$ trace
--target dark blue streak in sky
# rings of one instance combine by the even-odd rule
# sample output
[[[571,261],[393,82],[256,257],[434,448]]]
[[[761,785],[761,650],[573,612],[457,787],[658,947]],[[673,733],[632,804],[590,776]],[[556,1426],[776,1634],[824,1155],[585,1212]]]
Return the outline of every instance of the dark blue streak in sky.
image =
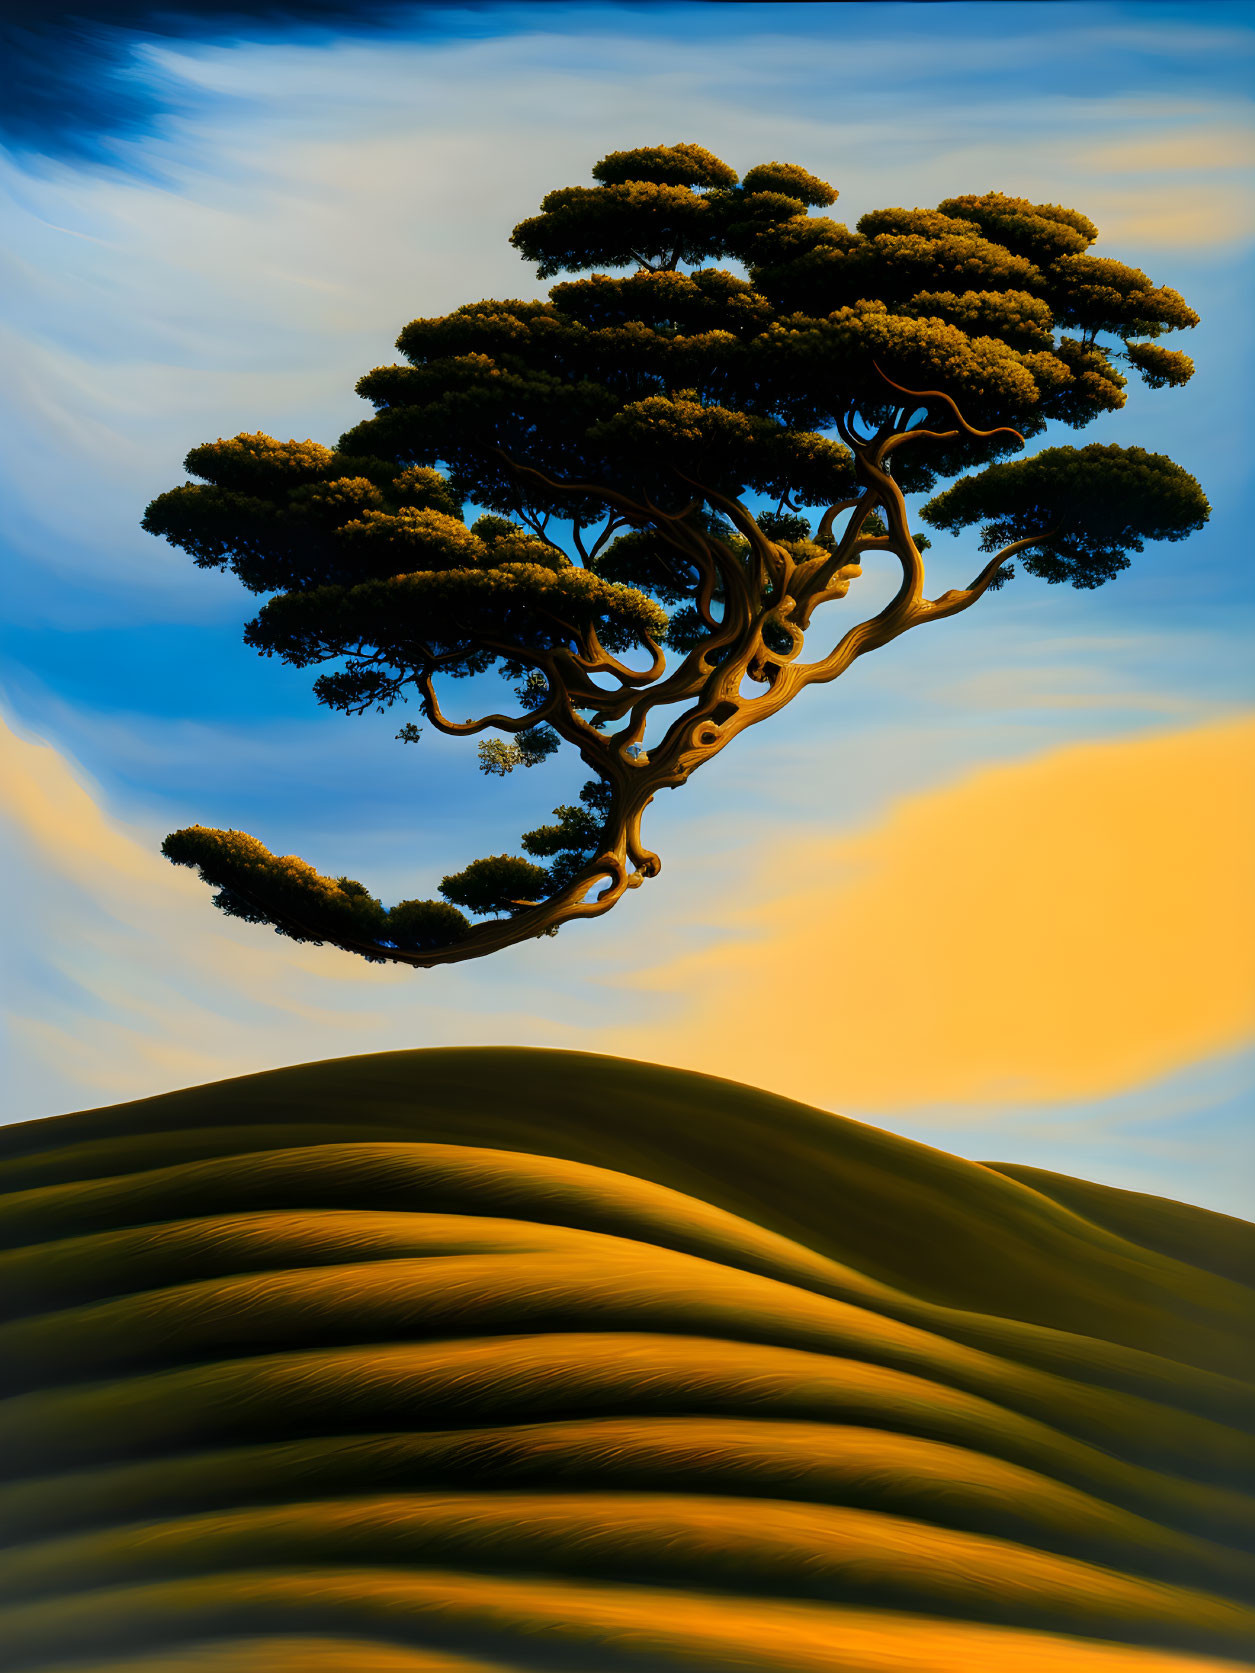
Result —
[[[583,29],[612,28],[627,16],[659,37],[710,36],[715,13],[719,36],[778,28],[839,10],[856,33],[885,26],[885,14],[951,11],[957,27],[973,11],[985,13],[988,23],[1010,33],[1039,28],[1042,12],[1073,13],[1076,0],[983,0],[826,0],[825,5],[796,0],[428,0],[185,0],[71,0],[0,0],[0,141],[15,150],[81,162],[119,160],[113,141],[145,138],[169,112],[177,95],[134,61],[135,48],[147,42],[182,40],[221,44],[283,40],[313,42],[391,34],[432,39],[498,37],[576,20]],[[1150,22],[1245,23],[1253,11],[1247,0],[1093,0],[1082,11]],[[1235,80],[1245,93],[1248,66],[1216,64],[1216,89]]]
[[[131,54],[138,43],[166,40],[220,42],[326,38],[330,33],[361,37],[402,27],[407,33],[460,34],[500,31],[499,0],[458,0],[457,5],[428,0],[282,0],[218,4],[215,0],[195,0],[185,7],[144,0],[78,0],[72,5],[45,4],[42,0],[0,0],[0,135],[13,149],[85,161],[108,154],[108,140],[147,135],[166,108],[161,87],[132,67]]]
[[[392,32],[436,38],[504,35],[536,27],[537,0],[281,0],[174,0],[76,0],[70,4],[32,0],[0,0],[0,140],[16,150],[82,161],[112,157],[109,140],[146,137],[170,106],[164,91],[150,75],[137,73],[131,55],[139,43],[181,40],[218,43],[359,38]],[[724,0],[674,7],[665,0],[609,0],[605,12],[667,13],[730,4]],[[752,2],[734,9],[743,28],[764,7]],[[543,0],[561,14],[561,0]],[[588,2],[571,7],[587,16]]]

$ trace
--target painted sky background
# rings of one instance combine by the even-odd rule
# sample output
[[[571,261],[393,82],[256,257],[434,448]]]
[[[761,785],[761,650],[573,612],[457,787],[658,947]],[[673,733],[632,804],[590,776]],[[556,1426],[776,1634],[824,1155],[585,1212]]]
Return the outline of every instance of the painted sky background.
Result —
[[[739,1077],[971,1156],[1021,1161],[1251,1214],[1255,1096],[1255,706],[1250,569],[1255,14],[1246,4],[550,4],[277,9],[268,19],[160,18],[143,5],[80,4],[75,25],[45,9],[3,12],[19,80],[0,161],[5,227],[1,476],[4,504],[3,726],[7,1116],[17,1120],[312,1058],[440,1043],[529,1043],[622,1053]],[[354,719],[318,709],[305,674],[256,657],[239,642],[249,595],[138,529],[146,501],[178,480],[190,445],[246,429],[329,441],[366,412],[352,385],[369,366],[390,361],[400,325],[478,297],[544,294],[507,235],[551,187],[582,182],[605,151],[680,139],[703,143],[741,170],[766,159],[795,160],[840,188],[837,217],[990,189],[1079,207],[1103,228],[1098,247],[1181,289],[1205,323],[1180,340],[1199,370],[1185,391],[1130,389],[1129,404],[1082,435],[1167,451],[1203,481],[1214,520],[1185,544],[1152,547],[1117,581],[1090,595],[1021,579],[965,616],[907,636],[749,735],[652,812],[647,832],[666,869],[605,919],[479,962],[415,974],[292,943],[215,914],[206,888],[157,853],[164,832],[192,822],[242,829],[391,899],[432,894],[442,874],[516,842],[587,776],[574,758],[490,782],[468,745],[430,735],[412,749],[392,740],[402,714]],[[974,574],[971,537],[928,553],[934,592]],[[870,569],[843,608],[873,609],[890,582]]]

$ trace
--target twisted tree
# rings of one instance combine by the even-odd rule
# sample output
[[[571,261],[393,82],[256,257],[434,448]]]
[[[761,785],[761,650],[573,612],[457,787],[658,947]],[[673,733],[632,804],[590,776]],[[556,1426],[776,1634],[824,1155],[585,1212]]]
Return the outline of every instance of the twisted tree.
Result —
[[[1078,428],[1125,402],[1122,362],[1153,387],[1185,383],[1193,363],[1156,340],[1198,320],[1179,295],[1116,261],[1086,254],[1098,230],[1079,212],[990,193],[864,215],[853,231],[820,214],[837,193],[796,165],[761,164],[742,177],[701,147],[685,144],[610,154],[592,170],[596,185],[553,191],[511,239],[542,277],[607,269],[554,285],[547,301],[483,301],[407,325],[397,341],[406,363],[372,370],[357,386],[377,411],[330,447],[247,434],[192,449],[185,466],[199,480],[158,497],[143,525],[269,598],[245,630],[246,642],[295,666],[330,665],[313,683],[320,702],[353,713],[413,698],[432,727],[451,735],[479,735],[483,770],[504,774],[571,744],[594,775],[553,824],[524,835],[525,857],[493,855],[442,881],[443,901],[406,901],[387,910],[357,881],[328,878],[238,832],[192,827],[167,837],[164,853],[201,871],[225,912],[375,959],[430,965],[477,957],[607,910],[661,864],[642,842],[642,815],[658,790],[678,786],[740,733],[909,629],[966,611],[1020,568],[1049,582],[1099,587],[1150,539],[1178,541],[1204,523],[1209,507],[1195,479],[1165,456],[1117,446],[1056,447],[1012,459],[1051,420]],[[906,498],[950,481],[919,512],[934,528],[981,526],[982,562],[969,586],[930,597]],[[890,552],[902,571],[896,596],[868,619],[835,625],[814,652],[818,615],[845,598],[867,552]],[[445,681],[496,673],[516,700],[470,720],[451,719],[441,701]],[[722,257],[742,264],[746,278],[712,264]],[[467,527],[467,500],[484,512]]]

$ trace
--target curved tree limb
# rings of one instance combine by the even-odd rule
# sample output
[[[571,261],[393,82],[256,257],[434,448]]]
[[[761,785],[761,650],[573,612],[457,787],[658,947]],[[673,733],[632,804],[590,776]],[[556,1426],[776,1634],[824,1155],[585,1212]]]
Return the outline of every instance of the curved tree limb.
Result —
[[[940,619],[959,613],[974,604],[990,587],[1005,562],[1019,552],[1052,539],[1059,531],[1057,527],[1044,533],[1020,538],[1003,547],[984,567],[970,585],[964,589],[951,589],[934,600],[923,601],[928,611],[928,619]]]
[[[997,426],[989,430],[978,430],[966,420],[954,399],[947,393],[939,390],[921,391],[911,390],[889,378],[877,362],[873,361],[873,368],[888,386],[900,393],[909,396],[916,404],[936,400],[942,402],[953,414],[962,432],[976,439],[988,439],[999,434],[1013,434],[1023,445],[1026,439],[1020,432],[1009,426]],[[888,438],[896,446],[917,438],[932,435],[939,439],[947,439],[956,432],[930,432],[923,430],[910,430]],[[888,444],[882,443],[882,449]]]

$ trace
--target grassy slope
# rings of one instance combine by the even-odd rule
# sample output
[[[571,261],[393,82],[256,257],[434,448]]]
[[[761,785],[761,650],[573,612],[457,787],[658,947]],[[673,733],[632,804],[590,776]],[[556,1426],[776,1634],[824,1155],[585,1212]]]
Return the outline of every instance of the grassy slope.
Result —
[[[611,1058],[503,1048],[394,1053],[304,1066],[0,1131],[0,1362],[8,1366],[0,1441],[10,1485],[0,1489],[0,1630],[20,1668],[480,1673],[759,1668],[779,1673],[1022,1668],[1033,1673],[1255,1665],[1255,1350],[1255,1230],[1219,1215],[1025,1169],[975,1164],[731,1083]]]

